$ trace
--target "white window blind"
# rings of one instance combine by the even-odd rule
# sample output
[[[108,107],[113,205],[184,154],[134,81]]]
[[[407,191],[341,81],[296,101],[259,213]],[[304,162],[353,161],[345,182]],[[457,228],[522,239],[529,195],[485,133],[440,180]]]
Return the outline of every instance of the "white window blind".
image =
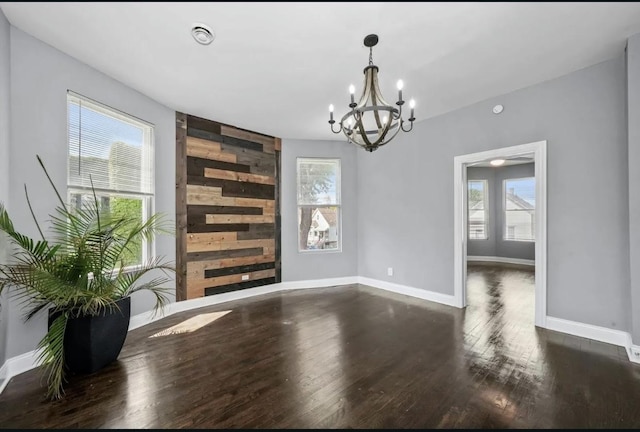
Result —
[[[91,189],[91,180],[96,190],[145,194],[153,194],[153,168],[152,131],[151,125],[90,100],[69,92],[67,97],[68,109],[68,186],[72,188]]]
[[[97,198],[98,206],[112,214],[132,218],[143,224],[153,212],[154,205],[153,136],[153,127],[148,123],[68,91],[67,97],[68,125],[68,199],[71,206],[78,209],[93,205]],[[122,257],[127,267],[140,265],[154,255],[153,239],[146,239],[132,245]],[[95,198],[91,190],[92,183],[95,190]]]
[[[331,204],[340,205],[340,192],[339,183],[340,161],[337,159],[298,159],[298,205]]]

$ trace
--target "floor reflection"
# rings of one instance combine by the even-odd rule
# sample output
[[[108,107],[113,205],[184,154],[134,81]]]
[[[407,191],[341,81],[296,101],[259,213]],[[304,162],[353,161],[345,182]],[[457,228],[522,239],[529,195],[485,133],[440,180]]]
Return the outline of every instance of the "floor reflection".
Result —
[[[483,265],[469,265],[467,284],[467,309],[464,322],[465,346],[468,373],[473,386],[477,391],[476,396],[471,396],[471,402],[485,408],[487,416],[484,420],[489,425],[499,427],[507,424],[517,417],[518,407],[512,397],[515,390],[535,387],[538,375],[532,374],[528,366],[529,361],[539,348],[534,325],[534,270],[524,267],[518,268],[481,264]]]
[[[640,366],[629,362],[622,348],[534,327],[533,272],[485,266],[469,269],[469,307],[459,309],[361,285],[302,290],[267,295],[181,313],[130,332],[118,362],[91,376],[71,378],[65,400],[54,403],[43,400],[44,389],[35,370],[14,378],[0,396],[0,426],[8,428],[259,428],[263,429],[436,428],[640,428]],[[233,310],[196,331],[155,338],[148,337],[199,314]]]

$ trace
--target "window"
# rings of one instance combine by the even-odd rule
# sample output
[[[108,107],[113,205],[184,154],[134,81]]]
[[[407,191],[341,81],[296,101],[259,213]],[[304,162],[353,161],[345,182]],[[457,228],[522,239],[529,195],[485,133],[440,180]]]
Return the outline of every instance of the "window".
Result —
[[[504,219],[505,223],[504,236],[504,240],[517,241],[535,241],[535,178],[522,178],[518,179],[508,179],[504,180]]]
[[[140,120],[68,91],[67,99],[68,117],[68,199],[72,207],[80,208],[94,202],[91,190],[91,181],[95,189],[99,205],[117,214],[135,214],[142,222],[153,213],[154,199],[153,158],[153,129],[151,125]],[[153,245],[150,240],[137,245],[124,257],[126,267],[139,265],[153,255]]]
[[[340,159],[325,159],[297,158],[297,190],[299,251],[328,250],[338,251],[341,249],[340,216]]]
[[[484,240],[488,239],[488,207],[487,180],[468,180],[468,238],[474,240]]]

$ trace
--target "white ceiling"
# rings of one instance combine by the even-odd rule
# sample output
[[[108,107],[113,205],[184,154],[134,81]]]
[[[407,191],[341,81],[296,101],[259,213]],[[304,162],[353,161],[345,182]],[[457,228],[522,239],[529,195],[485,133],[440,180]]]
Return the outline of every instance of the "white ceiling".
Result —
[[[374,61],[380,68],[381,91],[388,101],[396,101],[395,83],[400,77],[405,83],[404,97],[417,99],[416,114],[418,121],[574,71],[622,54],[627,37],[640,31],[640,3],[366,3],[6,3],[0,6],[13,25],[171,108],[236,126],[285,138],[343,139],[329,132],[328,105],[334,103],[337,116],[344,113],[348,102],[348,87],[351,82],[361,91],[362,70],[368,63],[368,51],[361,42],[368,33],[378,33],[381,42],[374,48]],[[197,45],[189,33],[194,22],[210,24],[217,36],[210,46]]]

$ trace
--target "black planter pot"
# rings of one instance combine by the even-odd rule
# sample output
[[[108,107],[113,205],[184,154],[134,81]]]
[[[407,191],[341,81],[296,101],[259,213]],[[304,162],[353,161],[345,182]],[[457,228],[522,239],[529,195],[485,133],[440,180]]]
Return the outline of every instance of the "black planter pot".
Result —
[[[69,318],[64,337],[64,346],[65,364],[71,372],[82,374],[93,373],[117,359],[126,339],[130,320],[130,296],[116,302],[119,308],[112,308],[97,316],[88,316]],[[49,312],[49,328],[58,315]]]

